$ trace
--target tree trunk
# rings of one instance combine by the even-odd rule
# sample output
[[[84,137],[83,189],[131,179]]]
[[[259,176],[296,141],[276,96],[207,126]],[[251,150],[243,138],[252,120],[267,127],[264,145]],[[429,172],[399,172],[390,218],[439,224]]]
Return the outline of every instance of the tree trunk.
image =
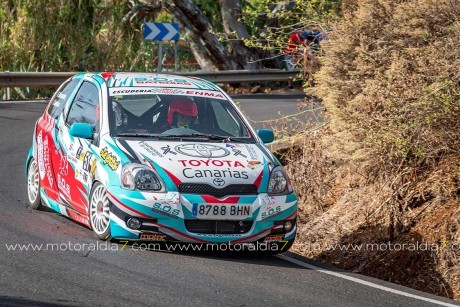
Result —
[[[219,0],[224,28],[229,40],[229,45],[231,49],[231,53],[238,65],[238,69],[256,69],[262,67],[262,62],[253,62],[261,58],[261,51],[258,49],[245,46],[243,39],[250,39],[251,37],[244,23],[240,21],[242,17],[242,10],[240,0]]]
[[[249,69],[259,67],[260,63],[252,64],[247,62],[258,59],[256,49],[247,48],[244,44],[241,38],[251,38],[244,24],[238,21],[241,16],[241,9],[240,0],[225,0],[221,1],[224,24],[225,29],[230,38],[235,38],[235,40],[230,40],[231,54],[218,40],[215,34],[210,31],[211,25],[198,6],[191,0],[171,0],[167,1],[155,0],[142,0],[140,4],[134,4],[131,10],[123,19],[124,22],[132,21],[135,17],[148,20],[148,16],[153,16],[159,13],[162,7],[169,11],[180,26],[181,33],[188,37],[190,48],[202,70],[214,71],[219,70]]]
[[[190,47],[198,63],[203,70],[230,70],[237,69],[238,65],[225,48],[210,31],[211,26],[202,12],[192,0],[173,0],[171,3],[165,2],[163,4],[167,10],[171,13],[180,25],[181,28],[190,39]]]

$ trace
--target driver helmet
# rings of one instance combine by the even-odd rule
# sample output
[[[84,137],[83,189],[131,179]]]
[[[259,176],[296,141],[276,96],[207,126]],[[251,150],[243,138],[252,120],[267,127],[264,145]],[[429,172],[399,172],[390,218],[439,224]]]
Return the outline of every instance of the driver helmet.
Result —
[[[179,97],[172,100],[169,107],[168,114],[168,123],[171,125],[177,125],[177,113],[187,116],[191,118],[192,123],[198,114],[197,104],[192,100],[188,98],[184,97]]]

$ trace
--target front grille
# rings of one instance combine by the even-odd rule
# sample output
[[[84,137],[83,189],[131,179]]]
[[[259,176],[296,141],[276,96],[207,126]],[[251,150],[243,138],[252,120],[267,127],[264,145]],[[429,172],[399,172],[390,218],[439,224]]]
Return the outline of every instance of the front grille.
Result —
[[[178,188],[180,193],[194,194],[207,195],[211,195],[219,198],[230,195],[257,195],[257,187],[253,184],[231,184],[223,188],[219,189],[207,184],[187,183],[181,183]]]
[[[233,221],[211,220],[198,220],[186,219],[184,221],[186,229],[190,232],[200,234],[243,234],[249,232],[252,226],[253,221]]]

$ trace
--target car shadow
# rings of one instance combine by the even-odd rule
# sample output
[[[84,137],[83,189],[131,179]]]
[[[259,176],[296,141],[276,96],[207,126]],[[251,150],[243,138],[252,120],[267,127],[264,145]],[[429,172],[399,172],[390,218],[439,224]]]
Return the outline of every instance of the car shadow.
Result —
[[[283,260],[276,258],[274,254],[267,253],[266,251],[259,251],[223,250],[212,250],[210,246],[206,251],[197,247],[206,245],[181,243],[171,243],[147,241],[135,241],[123,242],[116,240],[112,240],[113,243],[119,243],[119,245],[126,245],[133,250],[140,250],[145,252],[173,254],[188,257],[192,257],[234,262],[268,266],[272,266],[290,268],[299,268],[299,266]],[[230,246],[227,244],[222,244],[222,246]]]
[[[4,296],[0,296],[0,305],[5,306],[52,306],[75,305],[83,305],[83,303],[81,302],[74,301],[62,299],[57,299],[56,302],[42,301],[30,299],[22,298],[23,297]]]

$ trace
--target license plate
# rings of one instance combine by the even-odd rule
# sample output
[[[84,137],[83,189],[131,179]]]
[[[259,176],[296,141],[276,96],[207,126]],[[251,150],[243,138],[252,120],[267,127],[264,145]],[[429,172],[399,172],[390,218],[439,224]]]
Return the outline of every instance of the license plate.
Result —
[[[252,215],[252,209],[251,205],[232,205],[210,204],[200,204],[194,203],[193,206],[192,214],[200,219],[210,219],[233,220],[239,220],[244,219]]]

